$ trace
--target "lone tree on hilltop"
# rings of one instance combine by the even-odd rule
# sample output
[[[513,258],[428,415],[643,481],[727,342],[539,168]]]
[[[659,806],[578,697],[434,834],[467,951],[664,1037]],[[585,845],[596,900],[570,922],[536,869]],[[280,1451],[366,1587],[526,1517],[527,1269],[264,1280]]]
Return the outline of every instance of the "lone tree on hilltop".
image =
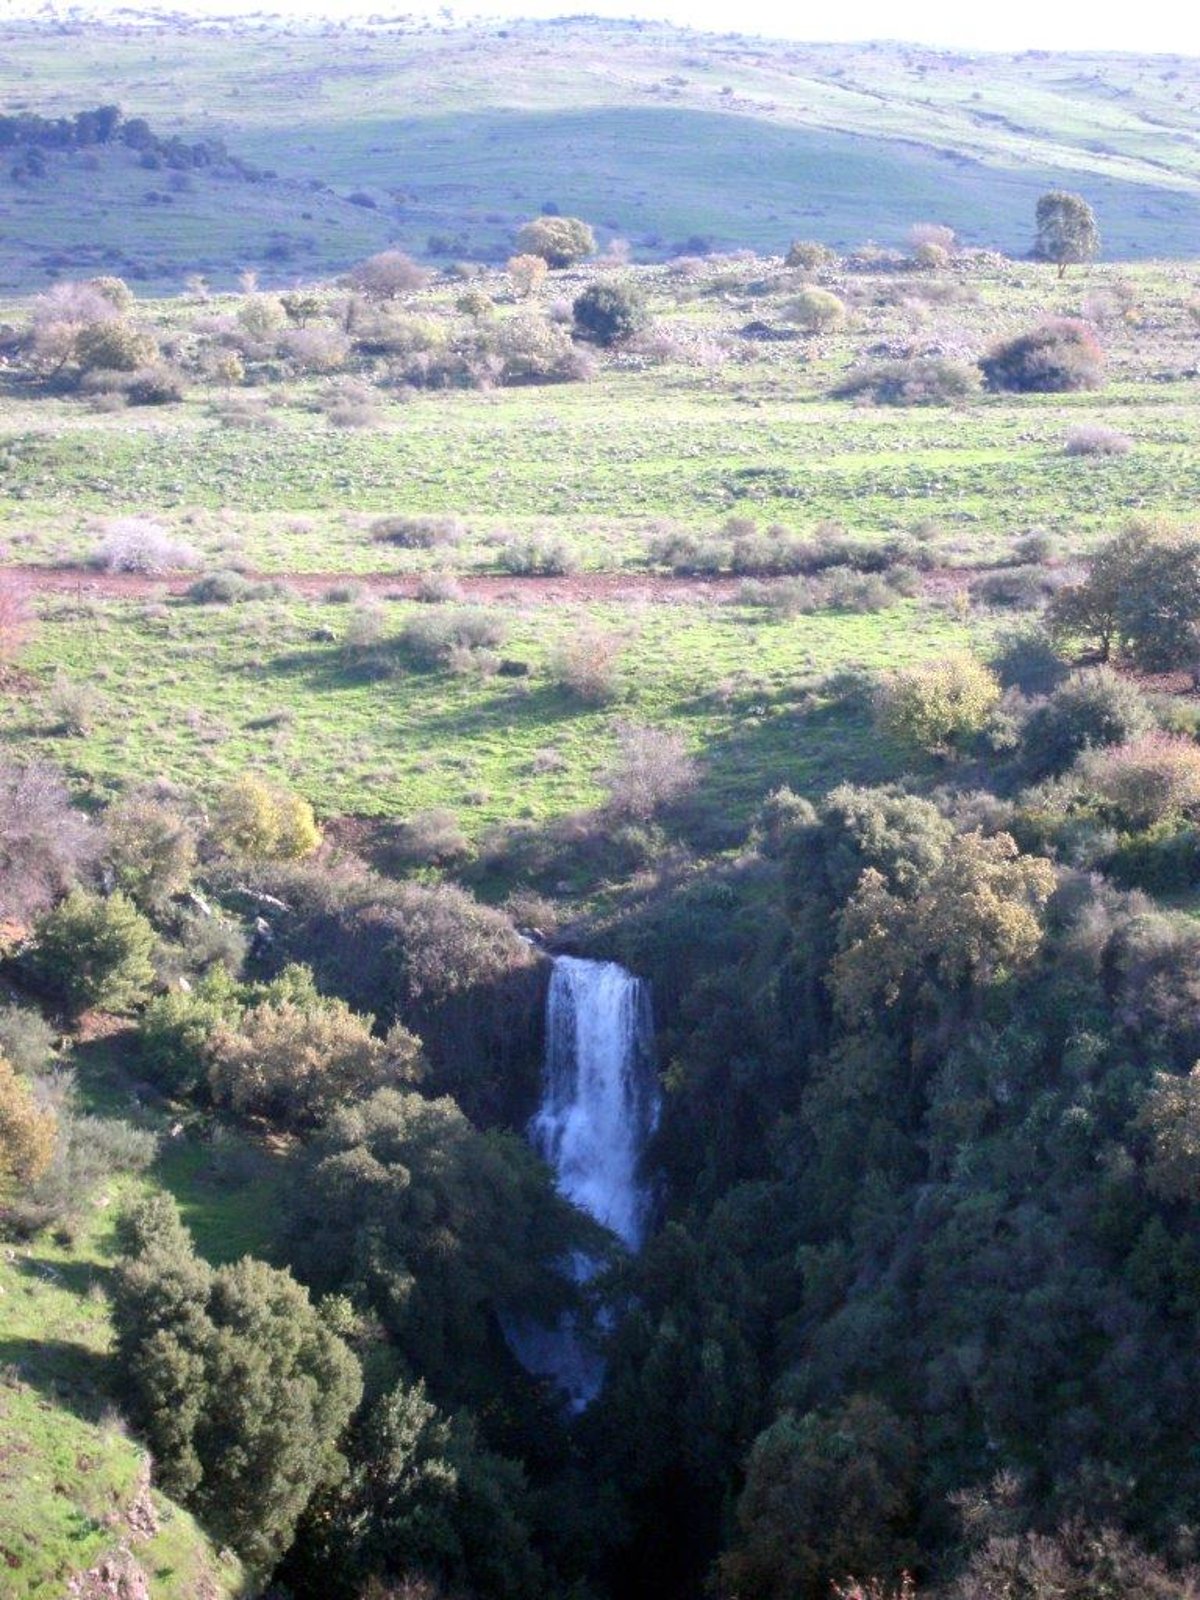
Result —
[[[1035,215],[1037,231],[1034,249],[1037,257],[1056,263],[1059,278],[1063,277],[1068,265],[1087,262],[1094,258],[1099,249],[1100,235],[1092,208],[1080,194],[1057,190],[1045,193],[1038,199]]]

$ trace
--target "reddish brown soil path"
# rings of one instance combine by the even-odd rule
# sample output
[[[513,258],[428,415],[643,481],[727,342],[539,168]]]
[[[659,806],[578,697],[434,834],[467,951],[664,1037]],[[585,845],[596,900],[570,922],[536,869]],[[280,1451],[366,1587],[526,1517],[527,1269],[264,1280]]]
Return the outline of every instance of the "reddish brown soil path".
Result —
[[[743,579],[682,577],[667,574],[594,572],[560,577],[519,577],[480,573],[438,574],[453,579],[465,598],[494,603],[579,603],[604,600],[651,603],[693,603],[734,598]],[[107,573],[80,569],[21,564],[0,566],[0,578],[29,594],[57,594],[93,598],[134,598],[183,593],[197,578],[195,572],[155,575],[140,573]],[[422,574],[327,572],[297,574],[244,571],[239,574],[251,582],[279,582],[298,595],[316,598],[339,586],[400,598],[413,598],[424,579]]]

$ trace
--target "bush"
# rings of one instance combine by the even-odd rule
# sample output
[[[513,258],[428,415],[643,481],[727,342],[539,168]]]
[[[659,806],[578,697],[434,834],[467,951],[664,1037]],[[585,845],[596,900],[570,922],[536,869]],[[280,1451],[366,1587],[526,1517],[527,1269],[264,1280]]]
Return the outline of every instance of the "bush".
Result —
[[[371,538],[377,541],[392,543],[402,548],[421,549],[457,545],[466,536],[466,527],[458,518],[442,515],[399,515],[375,518],[370,527]]]
[[[28,962],[37,980],[76,1013],[94,1006],[117,1013],[131,1010],[147,998],[155,977],[151,956],[155,943],[154,929],[129,898],[119,892],[105,898],[76,889],[36,924]]]
[[[790,245],[784,259],[785,266],[792,269],[815,271],[831,267],[837,262],[836,253],[825,245],[815,241],[803,240],[793,240]]]
[[[413,665],[423,670],[432,670],[449,665],[456,651],[473,652],[496,648],[504,642],[506,627],[503,618],[484,611],[465,608],[460,610],[446,610],[415,617],[407,623],[401,633],[399,643]]]
[[[517,234],[516,242],[518,254],[539,257],[551,268],[564,268],[574,265],[596,251],[596,241],[591,227],[579,218],[556,216],[542,216],[525,224]]]
[[[576,348],[565,330],[540,317],[523,314],[503,323],[488,335],[488,348],[496,359],[500,381],[508,386],[530,383],[580,381],[591,375],[593,358]]]
[[[1120,457],[1129,453],[1133,446],[1132,440],[1125,434],[1113,428],[1098,424],[1090,424],[1073,428],[1067,434],[1064,445],[1064,453],[1070,456]]]
[[[855,368],[830,391],[835,398],[851,398],[885,405],[908,406],[955,403],[969,398],[978,389],[978,379],[974,370],[959,362],[937,358],[922,358],[882,362]]]
[[[784,305],[781,313],[785,319],[813,334],[830,331],[841,325],[846,316],[846,307],[838,296],[826,290],[810,287],[804,289]]]
[[[648,325],[649,317],[643,292],[637,284],[604,280],[589,284],[573,302],[572,311],[576,334],[606,348],[626,342]]]
[[[352,267],[346,277],[353,289],[373,300],[387,301],[416,291],[428,281],[428,274],[405,253],[398,250],[389,250],[377,254]]]
[[[579,569],[579,557],[567,540],[540,535],[535,535],[523,540],[511,540],[501,547],[497,558],[499,566],[507,573],[522,576],[567,576]]]
[[[454,813],[448,809],[439,807],[415,813],[396,829],[393,852],[401,861],[411,864],[444,866],[464,860],[471,852],[470,842],[462,830]]]
[[[207,1084],[212,1042],[219,1028],[237,1018],[241,1009],[241,991],[222,966],[216,966],[189,990],[175,990],[152,999],[139,1021],[138,1042],[145,1075],[167,1093],[190,1095]]]
[[[110,572],[133,572],[155,575],[195,566],[199,560],[198,552],[188,542],[174,538],[161,524],[149,518],[130,516],[110,519],[104,525],[104,537],[89,558],[91,564]]]
[[[996,392],[1069,392],[1099,389],[1104,382],[1104,357],[1094,331],[1084,322],[1072,319],[1051,319],[1032,330],[997,345],[979,363],[986,388]]]
[[[143,367],[134,372],[124,387],[124,393],[127,403],[132,406],[157,406],[183,402],[186,393],[183,375],[175,368],[163,363]]]
[[[666,730],[628,723],[618,731],[618,754],[602,775],[602,781],[608,791],[608,807],[614,815],[644,822],[665,805],[679,798],[697,785],[699,775],[696,762],[687,752],[686,740],[680,735]]]
[[[621,636],[590,625],[584,625],[552,650],[547,661],[547,674],[550,680],[584,703],[592,705],[606,704],[616,698],[621,688],[620,666]]]
[[[1086,752],[1080,759],[1077,771],[1103,804],[1131,828],[1146,828],[1162,822],[1195,814],[1200,808],[1200,746],[1190,739],[1151,732],[1125,745]]]
[[[321,842],[311,805],[299,795],[252,774],[245,774],[227,784],[216,799],[208,835],[217,848],[227,853],[253,860],[288,860],[301,858],[312,853]]]
[[[999,682],[986,666],[966,653],[956,653],[935,661],[897,670],[886,677],[875,694],[876,723],[884,733],[902,743],[921,750],[948,753],[981,731],[1001,695]]]
[[[31,1084],[0,1054],[0,1207],[9,1194],[32,1184],[49,1168],[53,1154],[57,1127],[54,1112],[38,1107]]]
[[[1032,777],[1039,778],[1062,773],[1086,750],[1129,743],[1152,729],[1154,720],[1150,705],[1137,686],[1103,666],[1092,670],[1073,673],[1027,720],[1022,741],[1025,764]]]
[[[196,831],[177,808],[148,794],[134,794],[112,804],[104,814],[105,860],[115,885],[143,909],[154,910],[185,890],[190,883],[197,859]]]
[[[0,760],[0,917],[21,922],[48,906],[74,883],[81,870],[95,855],[98,837],[83,813],[73,808],[60,771],[45,762]]]
[[[296,998],[270,999],[248,1009],[238,1022],[219,1024],[210,1042],[209,1084],[215,1101],[239,1114],[265,1117],[280,1127],[296,1129],[319,1124],[341,1103],[353,1101],[378,1088],[407,1082],[420,1073],[419,1044],[404,1028],[392,1028],[386,1041],[373,1035],[373,1017],[356,1015],[343,1001],[319,996],[306,969],[294,969],[295,977],[289,980]]]
[[[1051,639],[1042,627],[1036,624],[1004,633],[999,638],[990,658],[990,665],[1004,688],[1015,688],[1025,695],[1045,694],[1057,687],[1067,674],[1068,668],[1057,652]]]
[[[143,1172],[153,1163],[159,1147],[156,1136],[119,1119],[77,1115],[66,1102],[57,1109],[57,1133],[50,1160],[37,1179],[12,1199],[5,1212],[9,1224],[22,1233],[31,1234],[56,1224],[62,1225],[79,1216],[92,1202],[98,1187],[123,1174]]]
[[[84,371],[103,370],[125,372],[134,372],[153,363],[158,354],[158,347],[153,337],[125,321],[114,319],[87,325],[79,331],[74,342],[75,359]]]
[[[527,298],[544,282],[548,270],[546,261],[539,255],[531,254],[521,254],[512,256],[508,261],[506,269],[516,292],[522,298]]]
[[[0,1057],[7,1059],[19,1073],[29,1076],[41,1073],[52,1059],[58,1035],[56,1030],[35,1009],[15,1004],[0,1006]]]

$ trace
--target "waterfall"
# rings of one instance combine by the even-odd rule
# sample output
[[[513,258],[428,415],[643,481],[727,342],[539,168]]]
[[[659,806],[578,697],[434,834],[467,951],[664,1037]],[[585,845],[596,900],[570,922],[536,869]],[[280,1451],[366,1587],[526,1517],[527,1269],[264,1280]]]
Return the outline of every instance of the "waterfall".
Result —
[[[638,1250],[645,1236],[651,1197],[640,1171],[642,1153],[658,1119],[659,1101],[653,1063],[653,1029],[647,985],[616,964],[561,956],[555,960],[547,1003],[543,1100],[529,1126],[529,1139],[553,1170],[559,1192],[615,1234],[629,1250]],[[580,1411],[597,1395],[605,1369],[588,1331],[568,1315],[552,1328],[510,1316],[505,1329],[514,1353],[532,1373],[552,1379],[565,1392],[571,1411]],[[585,1283],[598,1269],[588,1257],[576,1257],[563,1268],[576,1282]]]

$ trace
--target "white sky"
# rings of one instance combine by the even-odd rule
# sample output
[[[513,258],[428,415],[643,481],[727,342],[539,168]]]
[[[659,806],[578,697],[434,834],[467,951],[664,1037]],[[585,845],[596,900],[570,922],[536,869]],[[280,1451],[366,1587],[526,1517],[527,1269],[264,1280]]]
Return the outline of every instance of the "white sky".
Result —
[[[848,0],[847,4],[801,6],[782,0],[559,0],[453,0],[445,7],[432,0],[156,0],[142,0],[132,6],[123,0],[0,0],[0,16],[82,13],[110,14],[124,10],[176,11],[209,17],[271,12],[296,17],[346,19],[373,12],[391,16],[421,14],[464,20],[477,16],[548,17],[578,12],[615,17],[640,16],[716,32],[736,31],[807,40],[894,39],[967,49],[1125,50],[1200,55],[1200,10],[1184,0],[1144,0],[1136,6],[1109,0],[1010,0],[1000,4],[966,0]]]

